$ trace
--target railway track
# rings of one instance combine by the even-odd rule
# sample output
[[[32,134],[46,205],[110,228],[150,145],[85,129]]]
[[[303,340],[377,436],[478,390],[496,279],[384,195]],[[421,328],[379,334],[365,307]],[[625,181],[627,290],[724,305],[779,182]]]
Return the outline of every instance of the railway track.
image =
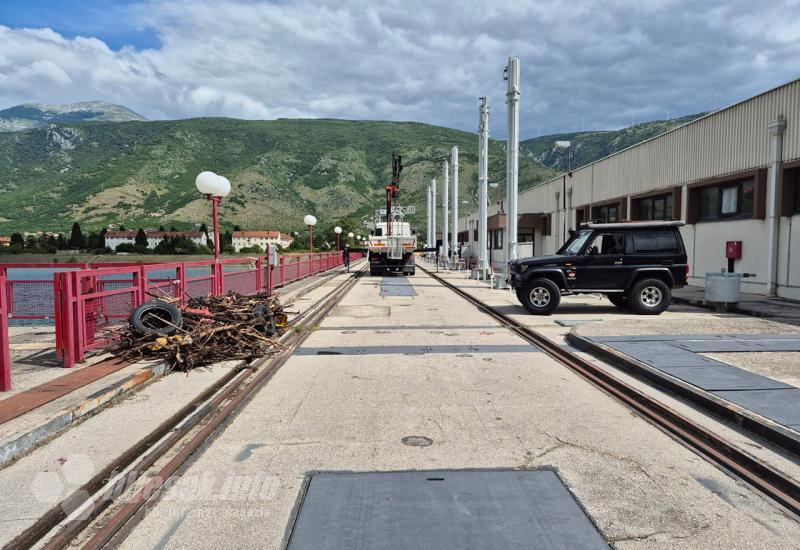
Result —
[[[91,479],[68,497],[49,510],[31,526],[6,545],[4,549],[21,549],[35,546],[50,549],[64,548],[77,543],[85,548],[101,548],[110,542],[118,544],[146,513],[148,504],[160,497],[160,489],[177,475],[203,445],[225,425],[291,356],[307,337],[310,332],[297,329],[302,325],[316,326],[353,287],[364,271],[362,267],[313,306],[290,321],[291,329],[280,339],[284,349],[275,355],[257,360],[248,365],[225,376],[100,471]]]
[[[544,353],[627,406],[654,425],[715,465],[742,480],[784,508],[796,517],[800,517],[800,485],[794,480],[697,423],[661,403],[643,392],[547,338],[541,334],[488,305],[429,270],[417,265],[428,275],[525,340],[541,349]]]

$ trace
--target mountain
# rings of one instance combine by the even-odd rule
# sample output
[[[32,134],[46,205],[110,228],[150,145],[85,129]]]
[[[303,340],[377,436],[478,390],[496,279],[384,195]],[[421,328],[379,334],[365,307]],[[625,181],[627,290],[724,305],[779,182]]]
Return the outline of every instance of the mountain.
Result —
[[[424,230],[427,186],[433,176],[438,178],[441,195],[441,162],[455,145],[460,147],[460,195],[463,212],[477,207],[477,135],[436,126],[407,122],[327,120],[298,120],[250,121],[220,118],[201,118],[173,121],[53,124],[30,130],[0,134],[0,235],[21,230],[66,230],[76,220],[89,229],[120,222],[129,228],[173,225],[184,229],[209,220],[211,208],[195,189],[194,178],[202,170],[213,170],[230,178],[233,190],[220,209],[222,223],[229,228],[234,224],[253,229],[301,229],[304,214],[316,214],[323,228],[346,216],[370,216],[384,201],[384,187],[391,177],[391,152],[403,154],[401,204],[417,206],[417,214],[410,219],[415,226]],[[502,183],[491,195],[497,199],[505,191],[505,143],[491,140],[489,150],[489,181]],[[527,188],[554,176],[555,171],[525,157],[520,163],[520,188]]]
[[[555,141],[571,141],[571,165],[573,169],[588,164],[696,119],[707,113],[699,113],[678,118],[654,121],[638,124],[618,130],[610,131],[595,131],[555,134],[522,141],[520,145],[524,155],[552,168],[562,171],[567,171],[567,149],[555,148]]]
[[[0,111],[0,132],[11,132],[44,126],[49,123],[71,123],[85,121],[102,121],[111,122],[134,121],[145,121],[144,117],[122,106],[112,104],[102,101],[92,101],[87,102],[60,104],[38,104],[30,103],[19,105]]]

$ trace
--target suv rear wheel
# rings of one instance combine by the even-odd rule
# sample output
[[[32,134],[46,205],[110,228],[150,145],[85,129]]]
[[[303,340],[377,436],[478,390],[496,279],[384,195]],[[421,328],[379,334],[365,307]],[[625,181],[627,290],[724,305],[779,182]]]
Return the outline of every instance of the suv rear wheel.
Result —
[[[631,308],[635,313],[649,315],[656,315],[666,310],[670,303],[671,299],[671,293],[669,287],[662,281],[658,279],[645,279],[635,283],[628,293],[628,302]]]
[[[517,294],[522,304],[529,313],[540,315],[549,315],[559,306],[561,293],[559,288],[552,280],[542,278],[527,282]]]

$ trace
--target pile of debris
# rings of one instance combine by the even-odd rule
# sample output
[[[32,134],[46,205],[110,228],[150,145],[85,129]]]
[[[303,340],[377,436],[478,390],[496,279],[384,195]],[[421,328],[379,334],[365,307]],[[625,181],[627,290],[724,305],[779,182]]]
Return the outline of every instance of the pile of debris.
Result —
[[[276,296],[265,294],[245,296],[231,292],[225,295],[190,300],[184,305],[177,299],[160,299],[147,302],[133,311],[128,324],[120,332],[120,339],[114,350],[119,356],[129,360],[136,360],[144,358],[163,359],[172,369],[184,371],[228,360],[249,360],[276,353],[285,347],[277,340],[288,328],[287,313]]]

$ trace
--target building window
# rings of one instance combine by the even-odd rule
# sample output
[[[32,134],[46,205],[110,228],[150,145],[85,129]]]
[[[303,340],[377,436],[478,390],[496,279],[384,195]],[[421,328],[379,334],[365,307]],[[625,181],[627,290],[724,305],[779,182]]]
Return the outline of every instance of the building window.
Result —
[[[477,242],[479,239],[479,234],[478,229],[474,229],[473,232],[473,241]]]
[[[786,176],[788,181],[785,183],[791,186],[792,190],[792,196],[793,200],[791,206],[792,207],[791,211],[795,214],[800,214],[800,168],[787,171]]]
[[[522,229],[518,234],[518,243],[533,242],[534,238],[534,234],[532,229]]]
[[[503,248],[503,231],[504,230],[500,229],[495,231],[494,236],[494,249],[498,250]]]
[[[638,199],[633,201],[633,210],[637,220],[668,220],[673,219],[674,214],[673,203],[673,193],[668,194]]]
[[[583,208],[578,208],[576,211],[576,224],[578,227],[582,223],[586,221],[585,218],[585,209]]]
[[[754,210],[755,184],[754,177],[741,181],[705,187],[700,189],[699,196],[699,220],[707,220],[735,217],[752,217]]]
[[[605,205],[593,208],[593,217],[607,223],[611,223],[618,222],[620,218],[619,215],[619,203],[615,203],[613,204]]]

